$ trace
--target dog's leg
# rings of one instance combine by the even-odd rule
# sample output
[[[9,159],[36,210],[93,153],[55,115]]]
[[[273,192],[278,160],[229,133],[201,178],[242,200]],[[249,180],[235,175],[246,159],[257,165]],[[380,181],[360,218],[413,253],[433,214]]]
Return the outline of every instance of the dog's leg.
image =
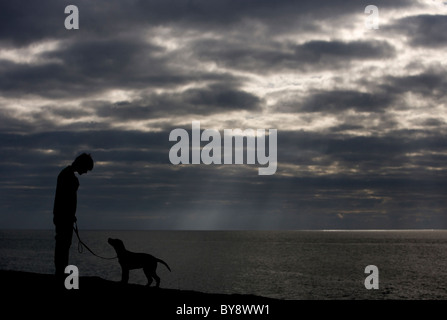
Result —
[[[122,268],[122,277],[121,281],[123,284],[127,284],[129,279],[129,270],[124,268]]]
[[[156,287],[159,288],[160,284],[160,279],[154,270],[152,277],[153,275],[153,277],[156,281]]]
[[[143,268],[143,270],[148,280],[147,286],[149,287],[151,285],[153,281],[152,277],[153,271],[151,269],[147,268]]]

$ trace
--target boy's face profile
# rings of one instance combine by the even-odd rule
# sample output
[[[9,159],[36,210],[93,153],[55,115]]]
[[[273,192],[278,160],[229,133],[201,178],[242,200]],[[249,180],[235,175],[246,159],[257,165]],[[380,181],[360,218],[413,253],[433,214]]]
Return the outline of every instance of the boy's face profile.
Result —
[[[84,174],[93,169],[93,162],[92,158],[88,155],[84,153],[79,156],[73,161],[72,165],[73,171],[77,172],[80,175]]]
[[[77,171],[79,175],[81,175],[88,172],[89,170],[86,166],[82,165],[81,165],[77,166],[77,167],[75,171]]]
[[[78,174],[81,175],[87,172],[88,171],[84,169],[80,169],[76,172],[80,173]]]

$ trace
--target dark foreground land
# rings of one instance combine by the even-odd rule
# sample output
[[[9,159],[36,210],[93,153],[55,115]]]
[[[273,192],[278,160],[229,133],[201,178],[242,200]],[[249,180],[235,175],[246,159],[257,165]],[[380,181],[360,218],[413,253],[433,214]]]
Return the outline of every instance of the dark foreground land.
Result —
[[[251,295],[239,295],[213,294],[194,291],[148,287],[136,284],[123,285],[118,282],[110,281],[97,277],[79,277],[79,289],[67,290],[62,282],[51,274],[43,274],[15,271],[0,271],[0,280],[2,292],[2,303],[3,309],[10,310],[16,319],[19,315],[36,316],[41,315],[51,319],[53,315],[63,319],[65,314],[68,318],[95,315],[115,318],[125,316],[128,320],[136,317],[144,319],[168,319],[172,318],[185,319],[205,319],[204,308],[208,308],[207,319],[222,318],[230,319],[236,315],[245,319],[251,315],[247,314],[242,315],[242,309],[236,305],[259,306],[263,311],[261,315],[258,308],[256,318],[262,319],[269,318],[273,319],[275,314],[278,316],[284,312],[281,308],[286,305],[286,301],[273,299]],[[229,305],[234,306],[231,316],[228,308],[223,313],[220,305]],[[253,317],[254,310],[252,308],[251,312]]]
[[[414,315],[423,313],[425,317],[433,315],[440,311],[444,313],[447,306],[444,300],[433,303],[412,301],[301,301],[280,300],[250,295],[239,295],[213,294],[194,291],[147,287],[135,284],[124,285],[97,277],[79,277],[79,289],[66,290],[62,281],[58,281],[54,275],[0,270],[1,306],[3,314],[12,319],[39,319],[41,315],[46,319],[97,319],[228,319],[288,319],[338,317],[357,319],[368,318],[387,318],[395,316]],[[255,314],[252,307],[250,314],[246,311],[250,306],[258,306]],[[208,314],[203,311],[208,308]],[[261,315],[260,307],[263,311]]]

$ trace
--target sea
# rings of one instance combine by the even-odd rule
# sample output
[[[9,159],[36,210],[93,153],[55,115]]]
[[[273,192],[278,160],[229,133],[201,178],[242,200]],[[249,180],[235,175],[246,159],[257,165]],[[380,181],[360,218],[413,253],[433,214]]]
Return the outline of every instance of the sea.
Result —
[[[248,294],[290,300],[447,300],[447,230],[393,230],[345,231],[337,230],[315,231],[134,231],[112,230],[80,230],[81,239],[98,255],[105,257],[115,257],[115,252],[107,241],[108,237],[121,239],[129,251],[149,253],[165,261],[171,267],[171,273],[161,263],[156,271],[161,279],[161,287],[166,288],[198,291],[211,293]],[[0,269],[52,274],[53,270],[54,230],[0,230]],[[102,259],[79,247],[75,234],[70,254],[70,264],[77,266],[80,276],[97,276],[108,280],[119,281],[121,277],[121,270],[117,260]],[[146,278],[141,270],[131,270],[129,283],[146,284]],[[375,272],[370,273],[368,266],[376,266]]]

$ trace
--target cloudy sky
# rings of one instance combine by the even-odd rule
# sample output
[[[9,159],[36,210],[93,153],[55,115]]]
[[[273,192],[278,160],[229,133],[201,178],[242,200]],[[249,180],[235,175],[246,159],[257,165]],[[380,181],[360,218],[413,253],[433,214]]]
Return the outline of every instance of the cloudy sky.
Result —
[[[0,228],[52,228],[52,210],[57,174],[81,152],[90,152],[95,160],[95,169],[80,178],[77,213],[80,229],[352,229],[447,228],[447,60],[447,4],[433,0],[337,0],[291,1],[273,0],[73,1],[30,1],[2,0],[0,6]],[[274,175],[258,175],[258,165],[172,165],[169,160],[169,133],[177,127],[191,131],[191,121],[200,121],[202,129],[277,129],[278,169]],[[64,8],[71,3],[79,8],[79,30],[66,30]],[[365,28],[365,6],[375,4],[379,10],[379,29]]]

